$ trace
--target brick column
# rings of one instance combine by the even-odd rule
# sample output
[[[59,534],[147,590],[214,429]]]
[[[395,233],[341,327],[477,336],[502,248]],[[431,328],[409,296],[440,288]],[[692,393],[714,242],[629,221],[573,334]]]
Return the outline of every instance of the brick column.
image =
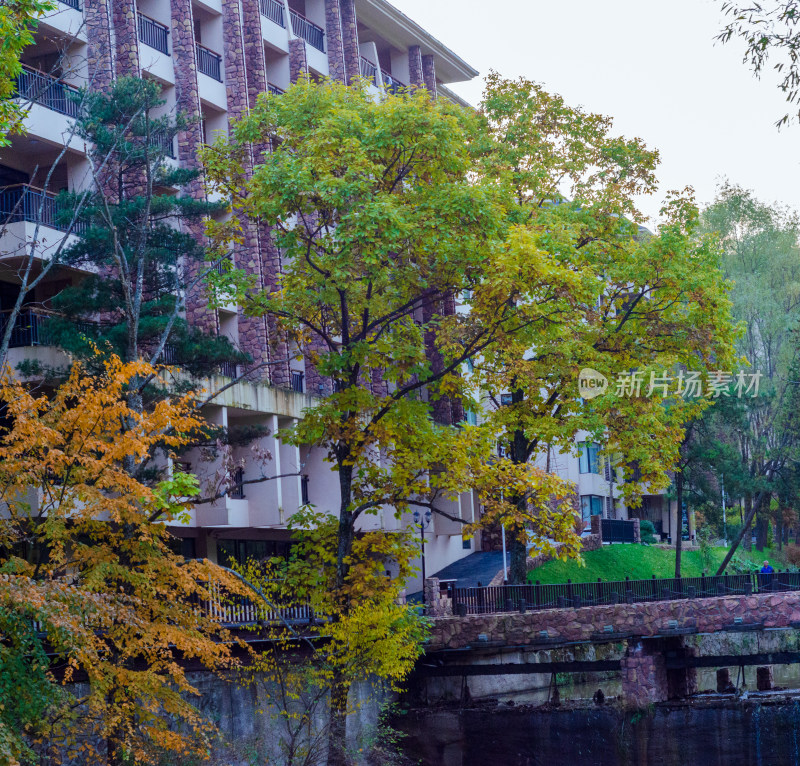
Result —
[[[601,546],[602,544],[602,514],[590,515],[591,534],[598,536]]]
[[[116,51],[116,73],[117,77],[126,76],[139,76],[140,74],[136,10],[135,0],[112,0],[112,14]]]
[[[426,578],[423,584],[423,602],[427,609],[427,615],[430,617],[444,617],[453,616],[453,604],[447,593],[442,593],[440,587],[440,578],[432,577]]]
[[[199,170],[198,152],[203,141],[201,125],[199,119],[201,112],[197,78],[195,41],[191,0],[170,0],[172,50],[175,73],[176,106],[179,111],[198,119],[187,126],[186,130],[179,132],[177,137],[178,157],[181,166]],[[201,283],[191,289],[186,296],[186,315],[188,323],[201,327],[206,333],[216,333],[218,326],[216,312],[209,308],[205,285]],[[189,187],[188,193],[197,200],[206,198],[201,178],[197,178]],[[203,265],[191,261],[184,264],[187,280],[195,279]],[[203,226],[200,221],[187,225],[187,230],[201,242],[204,237]]]
[[[621,659],[622,694],[626,704],[636,707],[644,707],[650,704],[668,700],[668,692],[667,673],[663,654],[658,646],[649,641],[634,641],[629,643],[625,657]]]
[[[437,94],[434,55],[425,55],[421,57],[422,75],[423,81],[426,88],[434,99],[436,98]]]
[[[340,0],[340,15],[344,66],[348,84],[360,76],[360,57],[355,0]]]
[[[341,82],[346,82],[346,73],[340,11],[340,0],[325,0],[326,33],[327,41],[327,51],[330,77],[334,80]]]
[[[108,0],[85,0],[84,7],[84,14],[88,44],[88,53],[87,57],[89,74],[89,85],[92,90],[107,91],[110,87],[114,77],[110,32],[111,28],[111,20]]]
[[[420,87],[424,86],[424,78],[421,51],[420,46],[409,46],[409,86]]]
[[[289,41],[289,51],[290,79],[291,83],[296,83],[302,76],[308,72],[308,68],[306,52],[306,43],[302,38],[296,37]]]

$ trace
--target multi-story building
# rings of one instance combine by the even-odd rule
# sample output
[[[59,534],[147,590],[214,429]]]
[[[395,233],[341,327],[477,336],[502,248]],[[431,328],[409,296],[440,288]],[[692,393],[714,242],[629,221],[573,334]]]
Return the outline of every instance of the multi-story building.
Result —
[[[55,193],[63,189],[79,191],[91,184],[85,145],[70,132],[78,106],[68,95],[74,88],[106,89],[117,76],[132,75],[153,79],[161,85],[165,113],[178,111],[201,118],[178,135],[166,152],[179,164],[195,168],[200,145],[228,132],[230,122],[244,115],[264,90],[279,94],[305,73],[347,82],[360,75],[372,80],[374,95],[406,86],[425,86],[432,94],[459,101],[446,85],[475,77],[478,72],[386,0],[64,0],[41,20],[34,44],[24,50],[18,93],[32,101],[25,123],[27,130],[0,153],[0,312],[8,310],[20,291],[16,266],[36,239],[37,257],[44,259],[65,236],[59,229]],[[220,560],[281,553],[288,546],[287,520],[304,502],[334,513],[339,503],[338,483],[319,449],[281,444],[274,434],[298,419],[331,384],[284,346],[269,344],[270,328],[265,320],[247,317],[234,306],[212,312],[200,296],[187,301],[187,319],[225,337],[256,362],[270,362],[262,378],[238,382],[204,410],[209,422],[223,426],[267,426],[270,435],[258,438],[273,457],[268,473],[285,477],[252,485],[244,483],[262,470],[248,448],[235,449],[238,481],[223,499],[195,507],[189,523],[173,529],[186,554]],[[45,328],[48,300],[79,275],[62,268],[55,270],[29,295],[13,335],[10,364],[29,358],[52,363],[60,352],[48,346]],[[281,260],[267,233],[252,225],[245,232],[244,250],[237,265],[253,273],[264,290],[275,286]],[[461,539],[461,525],[437,516],[425,530],[428,571],[434,571],[473,549],[473,542]],[[389,514],[364,517],[363,525],[391,529],[414,521]],[[459,514],[470,521],[478,511],[476,499],[469,493],[454,503]],[[189,456],[191,470],[213,470],[214,466],[200,466],[199,456]],[[237,373],[229,367],[221,371],[229,377]],[[205,194],[199,183],[192,193]]]

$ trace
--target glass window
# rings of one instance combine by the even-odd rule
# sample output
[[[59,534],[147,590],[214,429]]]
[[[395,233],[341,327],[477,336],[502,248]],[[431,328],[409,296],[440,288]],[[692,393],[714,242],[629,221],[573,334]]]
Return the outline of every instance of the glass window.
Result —
[[[583,495],[581,498],[582,519],[587,520],[593,515],[603,515],[603,499],[601,496],[593,495]]]
[[[579,465],[579,470],[581,474],[592,473],[599,474],[599,444],[592,442],[583,442],[580,444]]]

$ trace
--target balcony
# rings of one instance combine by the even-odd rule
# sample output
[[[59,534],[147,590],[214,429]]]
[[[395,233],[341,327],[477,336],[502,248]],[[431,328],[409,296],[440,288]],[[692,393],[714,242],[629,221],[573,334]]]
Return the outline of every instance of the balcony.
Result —
[[[267,87],[268,92],[274,95],[282,95],[286,92],[284,90],[268,82]]]
[[[292,390],[298,393],[304,393],[304,373],[297,371],[291,371],[291,381],[290,383]]]
[[[363,56],[360,56],[360,73],[363,78],[371,79],[373,84],[377,86],[378,84],[378,67]]]
[[[170,136],[164,131],[159,131],[151,134],[150,139],[150,145],[162,150],[166,156],[172,159],[176,157],[174,149],[174,137]]]
[[[82,10],[79,0],[60,0],[61,3],[78,11]]]
[[[197,67],[199,72],[206,75],[219,82],[222,82],[222,59],[221,55],[214,52],[199,43],[196,43]]]
[[[307,19],[296,11],[290,10],[292,29],[295,35],[303,39],[310,45],[320,51],[324,53],[324,38],[325,34],[323,29]]]
[[[259,6],[261,15],[272,21],[280,27],[285,28],[284,9],[283,4],[277,0],[259,0]]]
[[[137,13],[137,27],[139,40],[144,44],[168,55],[169,53],[168,41],[169,31],[168,27],[141,13]]]
[[[396,94],[403,89],[408,88],[405,84],[395,78],[384,70],[381,70],[384,88],[393,94]]]
[[[24,308],[18,315],[13,327],[10,341],[9,348],[17,348],[37,346],[47,346],[54,345],[47,330],[49,319],[47,314]],[[0,333],[4,334],[6,329],[8,312],[3,312],[0,316]]]
[[[37,71],[23,64],[22,72],[17,76],[15,97],[26,99],[59,113],[71,117],[77,117],[79,112],[78,89],[48,74]]]
[[[41,224],[60,231],[66,231],[69,227],[69,222],[63,223],[61,217],[63,210],[57,200],[56,195],[25,184],[19,184],[0,188],[0,225],[22,221]],[[76,223],[72,228],[72,233],[79,233],[85,229],[85,223]]]

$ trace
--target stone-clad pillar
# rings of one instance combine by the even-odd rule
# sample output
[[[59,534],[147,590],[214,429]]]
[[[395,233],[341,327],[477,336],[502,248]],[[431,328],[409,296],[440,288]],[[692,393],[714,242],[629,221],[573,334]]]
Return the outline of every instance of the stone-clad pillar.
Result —
[[[355,0],[340,0],[340,13],[342,37],[343,53],[347,82],[350,83],[360,76],[360,57]]]
[[[140,71],[136,11],[135,0],[112,0],[112,15],[116,52],[116,77],[127,76],[139,76]]]
[[[663,652],[654,642],[637,640],[629,643],[626,655],[621,659],[622,693],[625,703],[637,707],[644,707],[654,703],[668,700],[668,691],[667,674]]]
[[[422,75],[423,82],[426,88],[435,100],[437,93],[435,70],[435,63],[433,55],[425,55],[421,57]]]
[[[302,38],[296,37],[289,41],[290,82],[295,83],[305,74],[308,72],[308,67],[306,51],[306,43]]]
[[[325,0],[326,33],[327,41],[327,52],[329,67],[330,78],[340,82],[346,82],[346,74],[340,12],[340,0]]]
[[[264,46],[264,41],[262,36],[261,19],[258,0],[242,0],[241,4],[242,12],[242,33],[244,49],[244,58],[246,70],[247,92],[250,109],[255,106],[258,95],[265,92],[267,88],[266,64]]]
[[[199,169],[198,152],[203,142],[202,130],[200,121],[201,111],[197,78],[195,38],[191,0],[170,0],[171,18],[172,57],[174,62],[176,103],[177,110],[195,118],[186,128],[177,134],[178,160],[183,167]],[[201,327],[206,333],[215,333],[218,328],[216,311],[210,310],[205,284],[200,282],[186,293],[186,315],[188,323]],[[205,193],[201,179],[197,177],[190,186],[187,192],[196,199],[205,199]],[[193,222],[186,227],[194,237],[200,241],[205,237],[202,222]],[[187,279],[195,279],[203,265],[190,261],[184,265]]]
[[[110,29],[111,31],[111,17],[108,0],[85,0],[84,7],[84,14],[88,44],[88,53],[87,57],[89,80],[89,86],[92,90],[107,91],[110,87],[114,77]]]
[[[409,47],[408,56],[409,54],[409,86],[420,87],[424,86],[424,81],[421,51],[420,46],[415,45]]]

